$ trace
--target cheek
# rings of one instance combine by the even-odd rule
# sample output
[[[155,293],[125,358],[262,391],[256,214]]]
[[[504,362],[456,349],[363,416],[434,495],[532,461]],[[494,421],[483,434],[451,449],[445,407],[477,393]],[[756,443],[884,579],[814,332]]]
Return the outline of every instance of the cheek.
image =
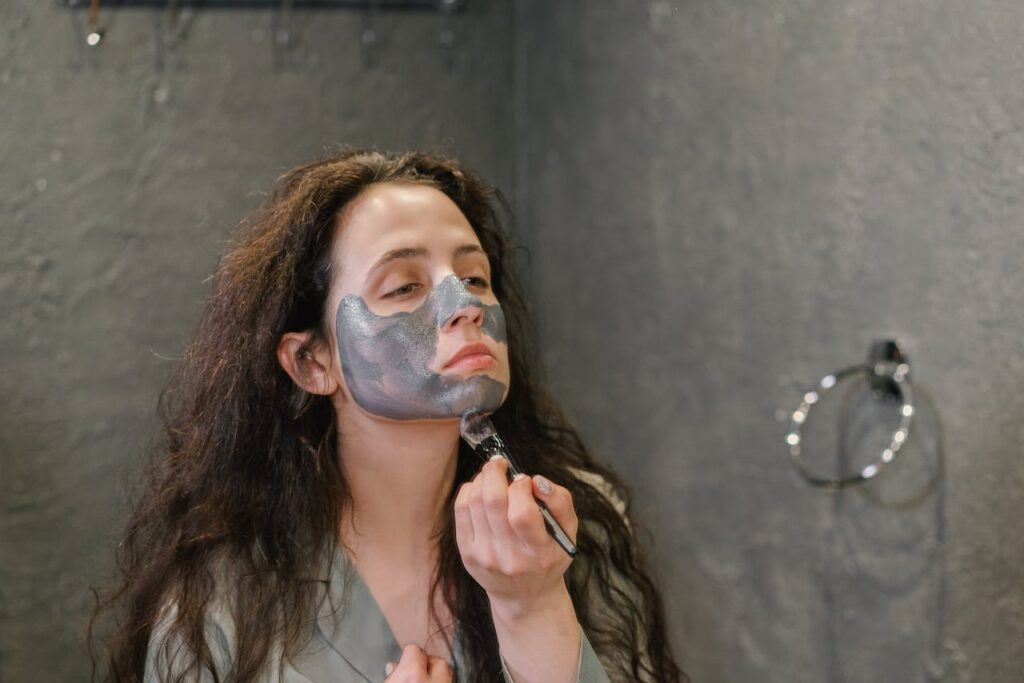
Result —
[[[508,384],[511,376],[511,369],[510,358],[507,345],[501,345],[501,353],[499,357],[499,366],[503,373],[506,385]]]
[[[347,400],[351,398],[351,393],[346,380],[337,339],[337,330],[336,327],[331,342],[331,366],[329,372],[336,381],[341,395]]]
[[[503,345],[504,352],[499,359],[499,364],[501,371],[500,375],[495,375],[495,379],[504,385],[504,389],[501,400],[501,404],[505,402],[510,392],[512,383],[510,358],[507,350],[507,346]]]
[[[337,377],[340,389],[345,397],[352,397],[351,383],[357,384],[366,374],[367,363],[374,361],[365,354],[366,348],[372,348],[372,344],[368,344],[355,332],[365,327],[365,320],[356,319],[353,315],[354,308],[351,304],[345,307],[340,301],[335,309],[335,315],[332,321],[332,350],[333,374]],[[348,373],[352,374],[352,382],[349,381]]]

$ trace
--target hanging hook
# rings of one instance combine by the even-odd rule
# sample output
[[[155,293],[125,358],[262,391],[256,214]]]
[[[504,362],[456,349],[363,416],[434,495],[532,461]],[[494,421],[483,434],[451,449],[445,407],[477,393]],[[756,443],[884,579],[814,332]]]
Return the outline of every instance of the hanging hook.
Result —
[[[155,67],[159,77],[152,92],[153,100],[157,105],[163,105],[170,100],[172,93],[170,74],[184,67],[185,56],[181,48],[196,17],[195,11],[190,3],[183,3],[179,0],[166,0],[166,7],[156,8],[152,13],[154,37],[154,55]]]
[[[377,23],[380,7],[380,0],[369,0],[365,11],[363,15],[363,25],[360,37],[361,52],[363,60],[364,66],[368,67],[372,67],[375,61],[378,40]]]
[[[286,54],[293,45],[293,18],[294,0],[280,0],[280,10],[275,16],[275,27],[273,31],[273,60],[276,67],[284,66],[286,61]]]
[[[453,26],[453,15],[459,4],[459,0],[439,0],[439,9],[443,17],[443,22],[441,30],[439,34],[439,44],[445,65],[450,69],[454,64],[454,52],[455,34]]]
[[[162,34],[162,39],[165,46],[174,49],[180,37],[179,24],[179,15],[178,0],[168,0],[166,15],[166,24],[163,29]]]
[[[155,62],[156,68],[160,73],[177,66],[176,57],[177,48],[187,26],[186,23],[181,22],[181,13],[179,9],[179,0],[167,0],[166,8],[162,11],[158,8],[153,11],[153,24],[155,47]],[[157,92],[157,101],[162,102],[161,95]]]
[[[87,20],[88,32],[86,36],[86,44],[90,47],[97,47],[101,42],[104,36],[104,32],[99,26],[99,8],[100,0],[90,0],[90,5],[88,11]]]

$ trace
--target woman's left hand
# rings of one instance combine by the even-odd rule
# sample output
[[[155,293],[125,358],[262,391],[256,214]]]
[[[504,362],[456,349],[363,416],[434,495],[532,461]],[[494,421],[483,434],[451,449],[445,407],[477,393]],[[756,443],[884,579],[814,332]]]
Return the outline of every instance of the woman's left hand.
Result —
[[[578,520],[569,491],[541,477],[518,476],[510,485],[507,478],[508,462],[503,458],[495,458],[485,464],[473,480],[461,485],[454,504],[457,543],[465,566],[470,574],[487,592],[493,607],[500,605],[507,610],[528,612],[552,599],[567,596],[563,576],[572,559],[548,533],[534,497],[543,501],[550,512],[574,541],[578,530]]]

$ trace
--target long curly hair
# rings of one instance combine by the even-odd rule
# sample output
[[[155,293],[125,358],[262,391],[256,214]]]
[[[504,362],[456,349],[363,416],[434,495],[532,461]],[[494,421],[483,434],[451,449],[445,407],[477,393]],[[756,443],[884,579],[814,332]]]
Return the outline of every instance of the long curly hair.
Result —
[[[227,597],[238,638],[225,680],[241,683],[254,680],[270,666],[275,647],[287,654],[300,648],[318,609],[309,581],[336,543],[342,510],[350,499],[340,465],[334,408],[327,397],[306,393],[282,370],[275,355],[280,337],[288,331],[312,331],[311,340],[327,340],[325,304],[333,272],[331,249],[341,210],[371,184],[391,182],[421,183],[441,190],[463,211],[491,261],[493,289],[506,316],[511,379],[509,395],[491,419],[527,471],[540,474],[569,488],[580,519],[577,556],[565,576],[581,625],[613,680],[672,682],[686,679],[672,657],[661,597],[627,521],[629,494],[621,479],[594,459],[569,421],[538,381],[536,343],[515,265],[518,248],[507,235],[501,219],[512,214],[503,195],[446,155],[420,152],[391,153],[370,149],[344,149],[282,175],[264,206],[241,226],[218,265],[196,334],[160,395],[158,409],[163,427],[152,441],[151,462],[117,555],[116,583],[95,608],[89,623],[89,643],[94,641],[100,615],[110,615],[100,666],[107,681],[142,682],[150,637],[167,604],[177,605],[170,633],[193,654],[190,674],[207,668],[219,680],[204,633],[204,620],[213,601]],[[453,517],[439,535],[440,557],[433,584],[460,625],[465,681],[502,681],[497,641],[485,592],[464,569],[455,540]],[[476,474],[481,460],[460,442],[456,478],[447,503],[451,510],[457,488]],[[227,587],[216,580],[215,563],[221,560],[234,570]],[[587,472],[603,477],[614,493],[599,489]],[[615,507],[627,504],[625,518]]]

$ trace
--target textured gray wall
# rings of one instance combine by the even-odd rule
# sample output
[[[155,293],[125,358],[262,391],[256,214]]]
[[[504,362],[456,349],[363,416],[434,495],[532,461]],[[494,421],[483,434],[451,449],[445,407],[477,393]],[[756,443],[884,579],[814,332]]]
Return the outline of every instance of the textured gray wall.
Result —
[[[679,653],[687,670],[700,682],[1022,681],[1024,674],[1024,552],[1018,529],[1024,514],[1022,431],[1024,356],[1024,198],[1024,5],[1017,0],[820,0],[555,3],[525,0],[517,8],[516,60],[526,86],[517,107],[520,202],[537,256],[549,361],[556,384],[591,439],[643,491],[637,509],[653,526]],[[803,389],[828,371],[862,361],[873,338],[891,333],[905,339],[922,402],[915,429],[900,459],[869,486],[835,495],[808,488],[789,469],[783,439]],[[879,449],[896,418],[891,407],[875,406],[856,383],[826,399],[808,423],[806,447],[819,467],[833,468],[840,439],[860,463]]]
[[[295,13],[295,48],[274,68],[271,12],[198,12],[175,50],[156,51],[160,11],[137,10],[100,14],[112,20],[105,43],[93,53],[82,45],[84,13],[71,14],[44,0],[0,2],[0,507],[0,682],[85,681],[90,670],[79,636],[90,600],[86,589],[108,564],[122,523],[123,481],[150,425],[157,394],[171,359],[190,335],[225,235],[254,207],[279,173],[335,144],[376,144],[386,147],[449,147],[503,188],[512,184],[512,11],[509,2],[477,2],[455,20],[454,64],[449,69],[439,47],[440,17],[423,13],[380,14],[377,62],[365,67],[359,45],[362,17],[355,12]]]
[[[374,143],[392,147],[446,144],[516,197],[533,249],[552,379],[593,444],[642,492],[636,509],[652,526],[676,643],[686,669],[700,682],[1020,681],[1024,670],[1024,549],[1012,523],[1024,515],[1020,378],[1024,371],[1022,186],[1024,182],[1024,53],[1019,48],[1024,6],[1015,0],[696,2],[471,2],[451,70],[437,49],[438,17],[383,15],[377,64],[365,67],[358,45],[358,15],[296,14],[297,48],[275,70],[268,13],[199,13],[175,51],[156,51],[158,12],[119,12],[101,51],[81,48],[82,25],[47,1],[15,0],[0,7],[0,681],[81,680],[88,671],[78,638],[89,586],[107,563],[120,523],[123,476],[146,432],[166,366],[188,336],[223,238],[279,172],[335,143]],[[886,333],[905,338],[922,402],[914,433],[898,461],[868,488],[834,495],[808,489],[787,467],[782,439],[804,386],[830,370],[862,360],[870,340]],[[806,432],[816,465],[831,467],[838,437],[858,462],[878,448],[895,417],[853,386],[822,402]]]

